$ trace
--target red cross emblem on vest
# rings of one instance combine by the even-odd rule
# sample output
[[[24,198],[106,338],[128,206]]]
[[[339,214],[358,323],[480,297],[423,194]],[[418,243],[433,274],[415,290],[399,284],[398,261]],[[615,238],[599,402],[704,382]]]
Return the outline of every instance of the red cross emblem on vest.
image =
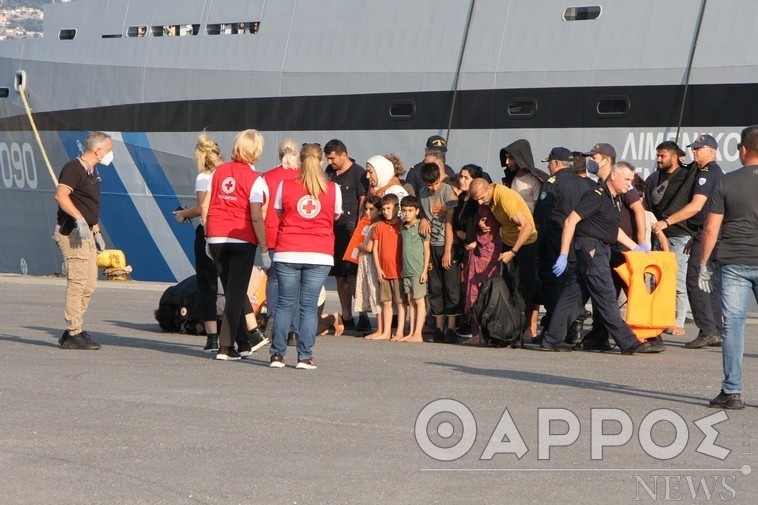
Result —
[[[236,185],[236,180],[232,177],[227,177],[222,181],[221,186],[222,191],[227,194],[230,194],[234,192]]]
[[[297,205],[297,209],[300,216],[306,219],[312,219],[316,217],[320,212],[321,208],[321,202],[317,199],[309,195],[305,195],[299,199]]]

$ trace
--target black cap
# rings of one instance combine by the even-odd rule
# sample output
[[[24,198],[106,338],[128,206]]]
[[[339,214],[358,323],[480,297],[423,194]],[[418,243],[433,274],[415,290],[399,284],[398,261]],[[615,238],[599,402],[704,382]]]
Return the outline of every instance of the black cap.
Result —
[[[571,151],[564,147],[554,147],[550,152],[547,158],[543,159],[542,162],[548,162],[552,160],[566,161],[570,161],[572,157]]]
[[[432,151],[447,152],[447,146],[446,141],[444,137],[437,135],[429,137],[426,143],[426,150]]]

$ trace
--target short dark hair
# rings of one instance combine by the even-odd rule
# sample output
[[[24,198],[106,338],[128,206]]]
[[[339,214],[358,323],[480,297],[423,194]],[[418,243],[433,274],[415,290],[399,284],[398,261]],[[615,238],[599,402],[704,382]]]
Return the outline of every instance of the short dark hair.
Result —
[[[426,163],[421,166],[420,171],[422,181],[426,184],[434,184],[441,177],[440,170],[439,166],[434,163]]]
[[[375,208],[379,209],[381,206],[381,201],[382,201],[381,197],[380,197],[376,195],[368,195],[365,200],[364,203],[364,207],[366,203],[367,204],[372,204]]]
[[[323,149],[324,154],[327,155],[333,152],[337,154],[347,154],[347,149],[345,145],[341,140],[337,139],[333,139],[326,143]]]
[[[672,141],[665,141],[656,146],[656,151],[661,150],[666,150],[671,152],[675,152],[679,156],[683,156],[685,155],[684,151],[680,148],[676,142]]]
[[[753,125],[743,129],[741,133],[741,140],[740,144],[746,148],[746,149],[754,154],[758,154],[758,125]]]
[[[572,162],[574,167],[574,171],[578,174],[586,174],[586,159],[582,152],[574,151],[572,153]]]
[[[399,199],[397,195],[393,193],[388,193],[381,197],[381,205],[383,206],[387,204],[398,205],[399,203]]]
[[[408,195],[403,198],[400,203],[401,208],[402,207],[411,207],[415,209],[419,209],[420,208],[419,199],[412,195]]]

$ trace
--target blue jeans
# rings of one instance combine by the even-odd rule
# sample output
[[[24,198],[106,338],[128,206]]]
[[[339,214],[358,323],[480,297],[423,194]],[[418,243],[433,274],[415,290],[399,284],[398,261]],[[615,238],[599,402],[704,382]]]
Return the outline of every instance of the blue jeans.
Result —
[[[674,253],[676,258],[677,268],[676,297],[676,327],[683,328],[685,323],[686,316],[689,309],[689,303],[686,284],[686,278],[688,259],[688,255],[683,252],[685,246],[690,240],[691,236],[685,236],[681,237],[672,237],[668,238],[670,251]]]
[[[287,348],[287,335],[299,295],[299,326],[300,330],[297,345],[298,359],[306,360],[313,357],[312,350],[315,340],[318,321],[318,299],[320,291],[326,281],[331,267],[326,265],[300,264],[276,262],[274,265],[278,279],[279,292],[273,331],[273,340],[270,350],[270,355],[277,354],[285,356]]]
[[[758,302],[758,266],[734,265],[721,265],[720,282],[721,304],[724,321],[722,352],[724,378],[722,388],[725,394],[740,393],[742,388],[742,364],[744,349],[744,333],[746,317],[746,307],[750,291]]]
[[[278,295],[279,291],[278,284],[278,279],[275,265],[273,258],[275,251],[270,248],[268,252],[272,262],[272,266],[267,273],[266,296],[267,311],[268,317],[273,316],[276,312],[278,301]],[[295,332],[299,332],[299,317],[295,317],[294,313],[290,329]]]

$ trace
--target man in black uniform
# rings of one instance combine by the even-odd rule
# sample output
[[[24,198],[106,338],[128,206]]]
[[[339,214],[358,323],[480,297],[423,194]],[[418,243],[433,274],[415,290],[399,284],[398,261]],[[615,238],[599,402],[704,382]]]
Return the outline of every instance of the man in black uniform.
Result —
[[[572,345],[563,342],[568,326],[579,315],[588,296],[593,300],[595,309],[610,333],[621,349],[622,354],[632,354],[646,351],[651,347],[647,341],[639,341],[629,326],[621,317],[610,269],[610,246],[618,242],[632,250],[648,250],[646,245],[637,245],[619,226],[621,201],[617,198],[631,187],[634,176],[634,167],[625,162],[619,162],[612,169],[605,181],[594,189],[585,193],[566,220],[562,234],[560,254],[553,268],[554,275],[561,276],[566,271],[569,251],[572,245],[577,257],[577,282],[565,287],[558,302],[543,341],[540,346],[543,350],[558,351],[572,351]]]
[[[428,138],[425,147],[425,156],[423,160],[412,167],[408,172],[406,176],[405,182],[413,187],[414,193],[417,196],[425,185],[421,178],[420,172],[423,165],[429,162],[436,162],[426,157],[431,153],[443,153],[443,156],[447,151],[447,147],[446,140],[442,137],[438,135],[433,135]],[[455,174],[454,170],[443,161],[445,174],[442,176],[443,180],[447,177],[453,177]]]
[[[565,286],[575,282],[575,274],[576,256],[571,248],[569,254],[567,270],[559,278],[552,274],[552,268],[560,254],[561,236],[565,220],[589,188],[583,178],[576,173],[572,166],[572,152],[564,147],[554,147],[544,162],[548,162],[548,169],[551,175],[542,186],[540,195],[535,205],[534,214],[535,225],[538,231],[538,268],[541,285],[542,300],[546,313],[542,320],[542,333],[531,342],[538,345],[543,337],[559,298]],[[572,327],[572,336],[576,335],[576,321]],[[578,322],[579,333],[582,323]]]
[[[83,330],[84,317],[90,300],[96,288],[98,274],[96,255],[106,247],[100,231],[99,220],[101,178],[97,170],[97,164],[105,166],[110,165],[113,159],[113,148],[111,136],[97,131],[90,134],[85,141],[84,152],[77,158],[66,163],[61,171],[55,195],[55,199],[58,204],[57,224],[54,234],[54,239],[61,250],[67,274],[66,293],[64,316],[67,328],[58,342],[64,349],[95,350],[101,348],[100,344],[92,341],[89,334]]]
[[[360,212],[368,187],[368,181],[365,169],[348,156],[347,148],[343,142],[337,139],[332,139],[324,147],[324,153],[329,164],[324,172],[328,179],[339,185],[342,197],[343,215],[334,223],[335,243],[334,256],[335,260],[330,275],[334,276],[336,281],[336,287],[341,306],[341,313],[346,330],[356,330],[352,312],[352,301],[355,291],[357,265],[342,259],[360,217]],[[365,319],[361,321],[363,328],[371,326],[364,314]]]
[[[691,190],[689,202],[678,211],[653,225],[653,232],[664,230],[686,220],[688,226],[693,232],[690,255],[687,268],[686,283],[688,298],[694,321],[699,329],[697,338],[685,344],[685,348],[700,348],[708,346],[720,346],[723,327],[720,300],[718,288],[709,293],[704,292],[698,285],[698,278],[702,247],[702,232],[708,210],[708,202],[712,192],[724,175],[723,171],[716,162],[716,157],[718,144],[714,137],[707,135],[701,135],[688,147],[692,148],[694,160],[698,168]]]

